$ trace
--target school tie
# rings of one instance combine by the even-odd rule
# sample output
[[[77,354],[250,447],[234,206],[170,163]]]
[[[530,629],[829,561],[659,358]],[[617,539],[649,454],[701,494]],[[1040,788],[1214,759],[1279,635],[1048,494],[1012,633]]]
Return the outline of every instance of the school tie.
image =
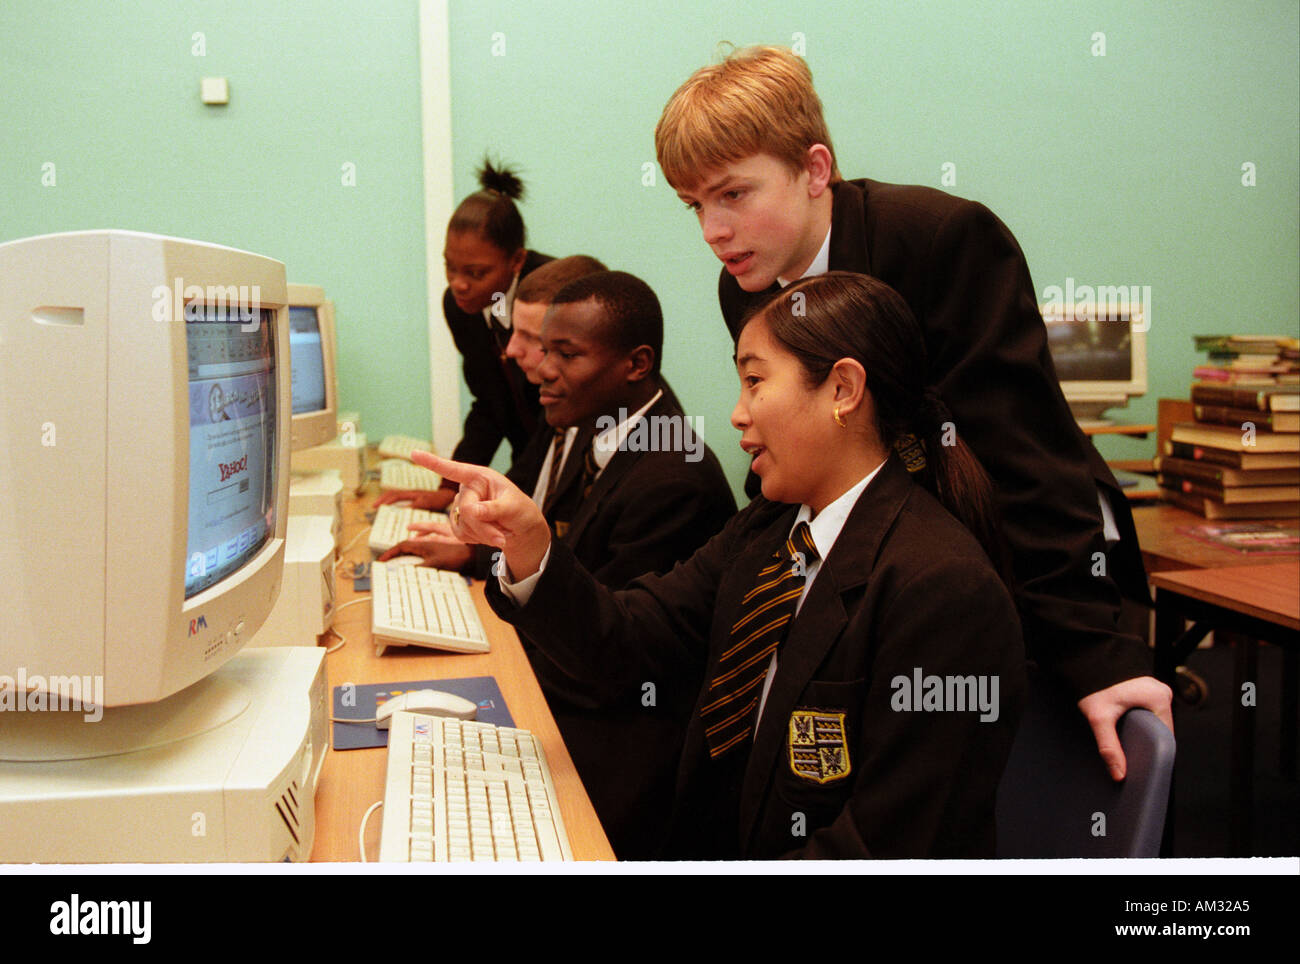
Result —
[[[808,567],[819,558],[808,524],[802,521],[773,555],[772,561],[759,572],[755,587],[742,599],[738,619],[731,629],[726,650],[719,657],[704,705],[700,711],[710,755],[715,759],[747,741],[751,736],[762,686],[773,654],[785,638],[803,590]]]
[[[593,438],[591,445],[587,447],[584,457],[583,472],[581,479],[581,491],[583,501],[587,500],[600,469],[595,457],[595,439]]]
[[[556,428],[554,432],[547,488],[543,501],[543,514],[548,517],[557,495],[558,482],[564,453],[564,444],[567,433],[567,428]]]

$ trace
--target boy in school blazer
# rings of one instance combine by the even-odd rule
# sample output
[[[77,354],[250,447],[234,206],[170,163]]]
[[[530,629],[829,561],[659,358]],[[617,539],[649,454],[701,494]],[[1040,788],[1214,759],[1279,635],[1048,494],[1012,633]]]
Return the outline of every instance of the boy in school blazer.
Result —
[[[662,350],[662,315],[652,289],[629,274],[604,271],[587,275],[557,291],[539,335],[552,356],[534,366],[533,353],[519,353],[526,374],[564,404],[549,404],[547,417],[506,477],[530,496],[550,466],[555,429],[578,429],[553,488],[545,497],[546,517],[556,535],[603,585],[619,589],[637,576],[666,571],[701,547],[735,512],[735,501],[719,462],[693,429],[658,369]],[[673,680],[617,680],[561,670],[523,634],[521,641],[590,797],[619,857],[645,860],[658,854],[666,825],[687,710],[696,691]],[[496,550],[478,545],[471,558],[476,576],[491,580]],[[598,435],[613,445],[593,481],[583,478]],[[554,357],[561,353],[602,360],[576,375],[561,374],[561,362]],[[614,429],[620,420],[627,420],[627,437],[619,445]],[[391,549],[389,555],[420,549],[416,540]]]
[[[718,292],[725,320],[734,334],[746,311],[770,299],[781,284],[835,270],[861,272],[889,284],[903,294],[923,328],[931,362],[928,379],[951,411],[953,431],[969,443],[994,480],[1001,521],[1019,582],[1016,596],[1029,650],[1069,686],[1115,779],[1123,778],[1125,763],[1114,725],[1134,705],[1151,709],[1172,728],[1171,692],[1151,676],[1151,656],[1141,640],[1117,630],[1122,596],[1149,603],[1128,505],[1099,456],[1075,425],[1059,388],[1025,259],[1010,232],[986,207],[926,188],[841,179],[811,75],[802,59],[779,47],[757,47],[735,52],[722,63],[697,71],[671,98],[655,131],[658,156],[666,178],[699,217],[704,239],[723,263]],[[1104,512],[1112,515],[1121,543],[1108,552]]]
[[[731,490],[715,456],[692,431],[682,411],[661,384],[662,314],[652,289],[624,272],[601,272],[576,280],[556,294],[541,331],[546,355],[536,371],[551,428],[579,426],[548,504],[546,517],[556,535],[604,585],[620,587],[639,575],[665,571],[700,547],[736,510]],[[524,647],[588,792],[620,858],[655,857],[661,844],[681,740],[683,711],[694,698],[694,690],[665,681],[648,691],[643,680],[613,679],[561,670],[523,634]],[[599,435],[608,461],[599,468],[595,444]],[[628,434],[618,443],[620,422]]]
[[[526,631],[520,634],[534,671],[594,805],[620,859],[649,859],[660,855],[684,729],[682,721],[696,694],[694,685],[672,678],[630,678],[566,671],[539,649]],[[619,589],[640,575],[665,572],[697,550],[735,514],[735,503],[721,466],[700,439],[689,440],[700,460],[689,462],[684,451],[616,451],[584,498],[581,494],[579,445],[591,446],[592,434],[580,432],[560,477],[558,507],[569,518],[556,542],[563,543],[601,585]],[[646,412],[645,419],[684,418],[680,408],[663,396]],[[554,616],[562,626],[571,622],[572,613],[564,604]],[[580,496],[575,512],[565,513],[566,495]]]

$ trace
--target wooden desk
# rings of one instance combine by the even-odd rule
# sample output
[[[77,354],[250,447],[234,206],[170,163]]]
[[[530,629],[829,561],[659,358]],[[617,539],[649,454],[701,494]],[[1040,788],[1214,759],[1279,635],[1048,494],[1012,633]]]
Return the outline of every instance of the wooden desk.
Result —
[[[1296,554],[1245,553],[1198,539],[1181,531],[1189,527],[1207,524],[1211,521],[1197,514],[1169,504],[1132,506],[1132,514],[1144,562],[1149,574],[1172,570],[1260,566],[1295,558]],[[1295,525],[1295,520],[1273,520],[1282,524]]]
[[[1080,427],[1086,436],[1109,434],[1124,435],[1138,437],[1144,437],[1152,432],[1156,431],[1157,426],[1153,424],[1127,424],[1116,422],[1089,423],[1081,422]]]
[[[1300,561],[1285,561],[1258,565],[1217,568],[1154,574],[1150,580],[1158,590],[1164,590],[1296,632],[1300,630]]]
[[[367,601],[336,612],[335,629],[348,639],[345,647],[326,656],[326,671],[331,688],[350,682],[360,684],[494,675],[516,724],[535,733],[543,744],[575,860],[611,860],[615,858],[513,629],[494,615],[486,604],[481,583],[471,589],[491,643],[491,653],[474,655],[451,654],[418,647],[391,648],[382,659],[375,655],[370,635],[371,608]],[[316,795],[316,831],[312,861],[358,861],[358,830],[367,807],[384,796],[387,749],[381,748],[327,752]],[[364,514],[374,501],[373,482],[362,499],[345,501],[343,546],[364,531],[367,525]],[[382,811],[371,815],[366,834],[366,854],[371,861],[378,855]],[[369,594],[354,592],[349,579],[338,578],[336,595],[339,605]],[[344,557],[351,561],[371,558],[363,535]],[[327,635],[327,645],[337,642]]]
[[[1300,620],[1300,563],[1294,554],[1244,553],[1195,538],[1179,530],[1207,523],[1203,517],[1173,506],[1163,504],[1132,509],[1144,561],[1155,590],[1154,656],[1156,677],[1173,687],[1176,671],[1211,629],[1230,636],[1235,646],[1230,794],[1231,854],[1246,857],[1251,849],[1254,794],[1254,715],[1241,698],[1245,683],[1257,684],[1257,644],[1262,640],[1283,646],[1281,771],[1294,780],[1296,771],[1296,738],[1295,721],[1300,673],[1296,643]],[[1171,806],[1166,838],[1167,846],[1172,844],[1173,810]],[[1184,631],[1187,620],[1194,624]]]

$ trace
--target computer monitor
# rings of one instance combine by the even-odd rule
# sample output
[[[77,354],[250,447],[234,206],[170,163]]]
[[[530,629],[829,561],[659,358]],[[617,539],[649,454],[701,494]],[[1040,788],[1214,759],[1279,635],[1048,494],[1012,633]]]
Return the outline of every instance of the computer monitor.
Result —
[[[287,284],[287,297],[289,308],[289,343],[292,373],[292,452],[323,444],[337,435],[337,380],[335,355],[336,337],[333,306],[324,296],[322,288],[313,285]]]
[[[0,243],[0,568],[7,576],[5,602],[0,607],[0,675],[64,697],[83,680],[102,679],[102,706],[113,707],[159,701],[211,674],[234,656],[268,616],[280,589],[287,514],[290,375],[288,305],[283,264],[268,258],[221,246],[127,231],[83,231]]]
[[[1049,348],[1062,390],[1077,420],[1085,423],[1102,421],[1106,409],[1126,405],[1129,398],[1145,394],[1147,387],[1146,331],[1150,323],[1140,303],[1066,303],[1052,302],[1041,307],[1047,330]]]

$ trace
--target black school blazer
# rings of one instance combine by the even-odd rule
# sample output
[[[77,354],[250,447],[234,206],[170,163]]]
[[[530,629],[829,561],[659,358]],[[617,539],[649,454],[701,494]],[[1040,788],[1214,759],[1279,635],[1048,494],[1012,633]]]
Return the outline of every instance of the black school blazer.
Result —
[[[792,625],[752,747],[738,772],[709,760],[697,706],[691,711],[679,769],[672,831],[665,855],[685,859],[804,857],[987,857],[994,853],[994,799],[1023,701],[1025,660],[1017,616],[1010,597],[973,537],[891,457],[857,502]],[[663,576],[640,578],[624,591],[610,592],[581,568],[566,545],[553,541],[550,560],[527,606],[517,607],[490,581],[488,597],[496,612],[528,634],[556,664],[575,676],[627,681],[658,680],[704,687],[755,575],[787,536],[798,509],[758,498],[690,559]],[[982,722],[977,711],[898,709],[896,679],[919,672],[924,676],[997,678],[997,719]],[[844,772],[815,780],[797,772],[792,757],[805,723],[818,717],[840,728],[830,741],[847,758]]]
[[[522,635],[530,662],[594,805],[619,858],[644,859],[658,856],[665,836],[687,716],[695,698],[695,684],[657,685],[651,700],[644,689],[645,680],[611,682],[601,678],[575,678],[559,668]],[[640,575],[665,572],[694,553],[723,528],[736,511],[731,489],[715,456],[688,427],[689,439],[700,445],[698,461],[688,461],[686,451],[624,448],[614,453],[590,491],[567,520],[563,542],[598,582],[619,590]],[[590,429],[579,433],[557,485],[559,506],[578,502],[583,454],[593,438]],[[662,424],[657,420],[685,418],[675,398],[668,391],[645,413],[651,427]],[[535,486],[540,463],[527,481],[526,492]]]
[[[463,376],[473,400],[464,422],[463,434],[452,455],[452,460],[482,465],[490,464],[502,440],[510,442],[513,461],[522,452],[538,422],[540,409],[537,386],[529,383],[513,359],[502,360],[502,347],[498,346],[481,312],[467,313],[459,309],[448,288],[444,293],[443,308],[446,322],[463,361]],[[530,250],[520,272],[520,279],[553,258]]]

